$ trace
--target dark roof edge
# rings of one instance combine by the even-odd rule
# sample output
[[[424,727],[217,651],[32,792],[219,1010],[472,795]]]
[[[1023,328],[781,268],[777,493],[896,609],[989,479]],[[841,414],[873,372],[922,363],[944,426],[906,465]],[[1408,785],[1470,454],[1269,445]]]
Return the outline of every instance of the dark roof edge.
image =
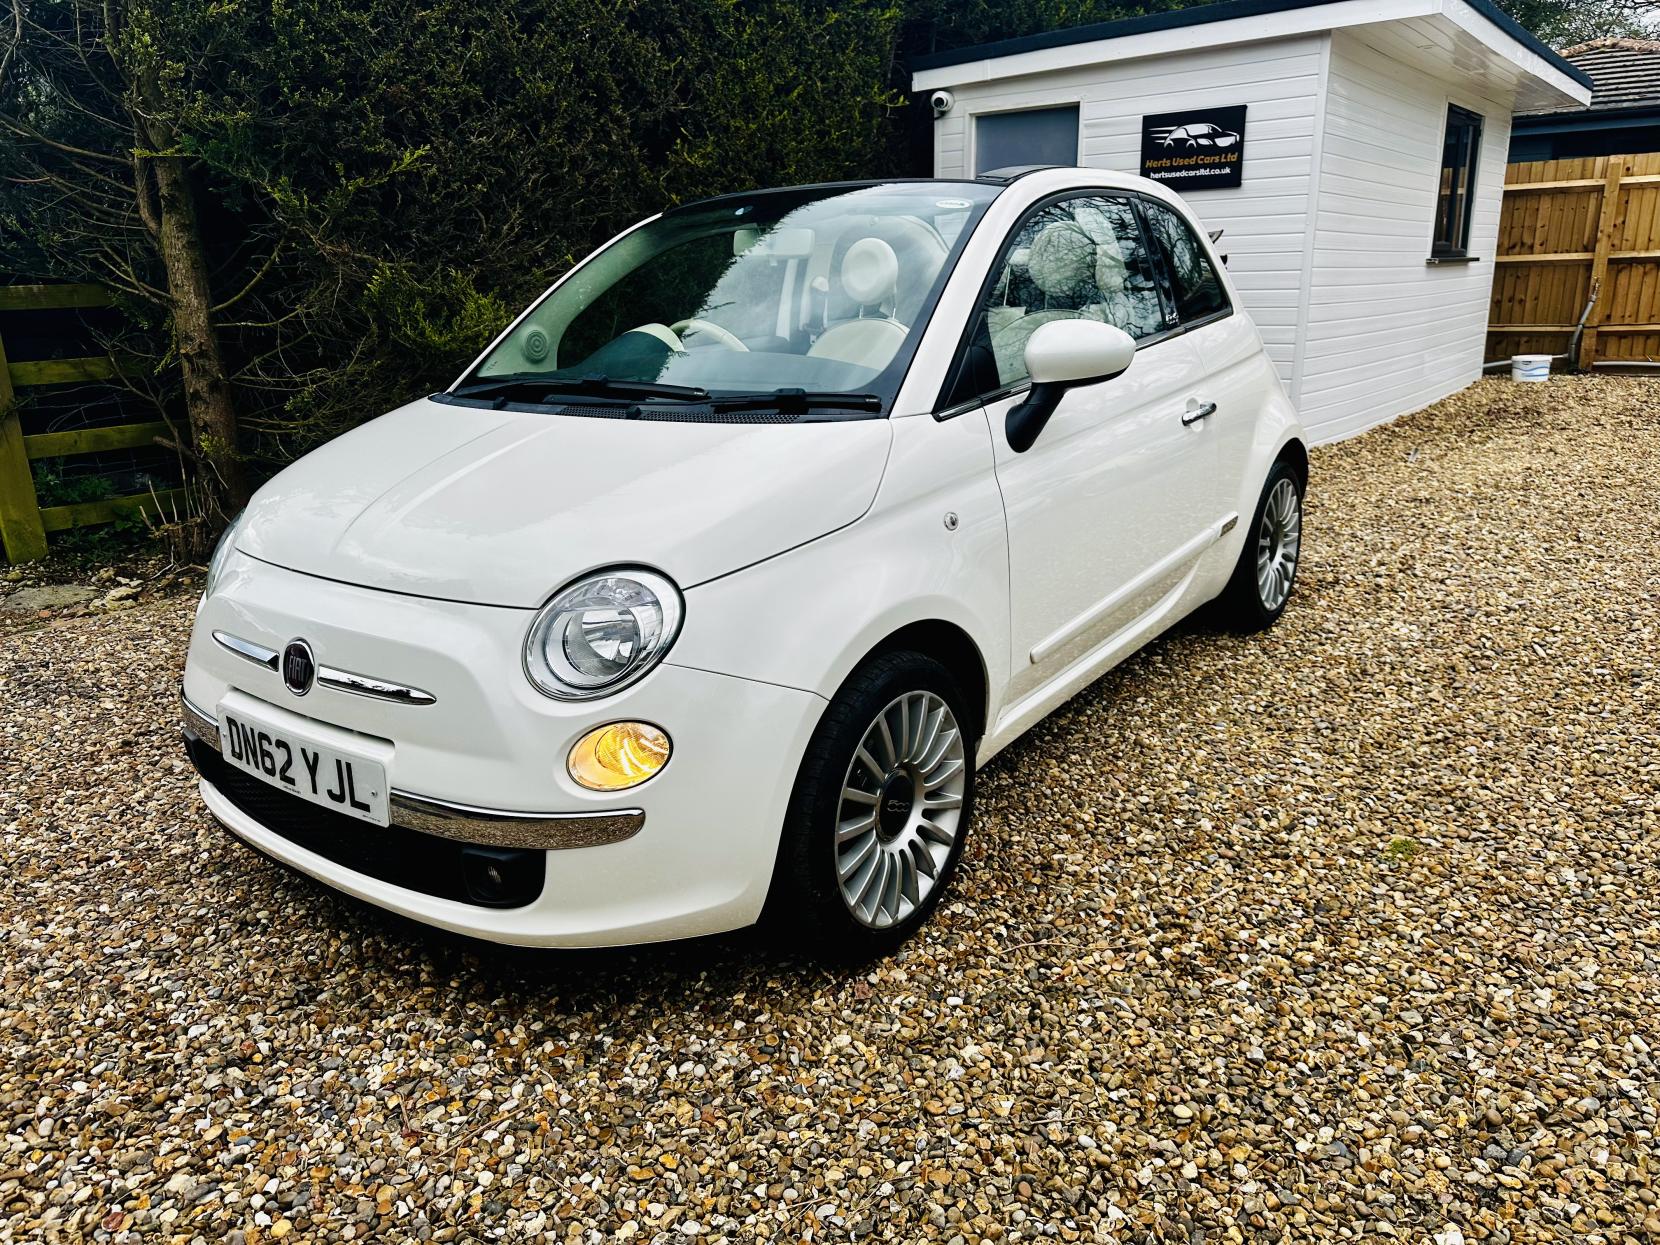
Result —
[[[912,73],[982,60],[1102,40],[1204,25],[1221,21],[1260,16],[1320,6],[1335,0],[1223,0],[1223,2],[1030,35],[918,56],[911,63]],[[1581,85],[1590,88],[1594,85],[1590,76],[1557,53],[1488,0],[1462,0],[1508,36]]]
[[[1590,108],[1579,108],[1537,113],[1518,114],[1513,118],[1512,133],[1537,133],[1584,129],[1588,130],[1622,128],[1634,125],[1660,124],[1660,103],[1651,102],[1620,107]]]

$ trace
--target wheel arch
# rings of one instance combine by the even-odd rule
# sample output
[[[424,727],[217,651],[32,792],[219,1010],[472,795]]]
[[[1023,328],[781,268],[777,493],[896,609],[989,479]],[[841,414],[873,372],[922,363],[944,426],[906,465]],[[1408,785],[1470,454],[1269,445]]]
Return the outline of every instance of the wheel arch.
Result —
[[[1297,475],[1299,489],[1306,492],[1309,478],[1309,452],[1301,437],[1293,436],[1281,448],[1275,461],[1285,461]]]
[[[980,647],[965,629],[953,623],[937,617],[908,623],[896,629],[868,650],[854,665],[854,671],[872,659],[891,652],[914,651],[939,661],[957,681],[975,717],[973,725],[975,740],[982,738],[987,728],[990,711],[990,675]]]

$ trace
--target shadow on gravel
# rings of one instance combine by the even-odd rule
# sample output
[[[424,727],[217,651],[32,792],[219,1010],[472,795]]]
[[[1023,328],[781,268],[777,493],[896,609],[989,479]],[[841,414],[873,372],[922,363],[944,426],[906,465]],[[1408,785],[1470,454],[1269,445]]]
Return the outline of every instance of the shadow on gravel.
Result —
[[[595,949],[524,948],[493,943],[423,924],[337,891],[249,848],[255,867],[272,870],[272,887],[288,893],[270,897],[292,917],[297,911],[311,911],[316,925],[336,925],[339,935],[358,946],[360,971],[379,980],[373,993],[381,998],[415,997],[438,981],[453,983],[449,992],[456,1001],[486,999],[518,1011],[522,1019],[545,1018],[551,1010],[568,1015],[595,1012],[616,1017],[631,1011],[695,1011],[718,1014],[733,996],[760,991],[815,993],[853,982],[867,969],[826,966],[787,952],[778,935],[762,927],[673,942]]]

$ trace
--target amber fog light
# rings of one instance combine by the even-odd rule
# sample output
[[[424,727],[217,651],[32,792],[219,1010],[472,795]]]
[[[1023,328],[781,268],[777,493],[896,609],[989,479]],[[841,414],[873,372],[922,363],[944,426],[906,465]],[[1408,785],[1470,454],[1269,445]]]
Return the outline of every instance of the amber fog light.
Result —
[[[630,788],[648,780],[665,766],[671,754],[671,742],[665,732],[647,722],[623,721],[600,727],[583,736],[571,749],[568,759],[569,774],[580,786],[597,791],[615,791]]]

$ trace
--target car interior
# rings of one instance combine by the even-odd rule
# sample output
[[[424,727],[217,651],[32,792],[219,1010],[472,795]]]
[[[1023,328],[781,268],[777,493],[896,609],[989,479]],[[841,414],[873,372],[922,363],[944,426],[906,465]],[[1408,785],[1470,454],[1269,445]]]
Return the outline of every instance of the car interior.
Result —
[[[1121,200],[1092,197],[1055,204],[1034,216],[1015,238],[973,331],[952,401],[961,401],[1016,385],[1026,380],[1025,349],[1032,334],[1043,324],[1058,320],[1091,319],[1117,326],[1139,339],[1164,328],[1164,313],[1151,264],[1130,206]]]
[[[573,299],[550,299],[535,309],[480,369],[481,376],[538,372],[576,376],[591,374],[744,391],[794,386],[817,390],[862,390],[891,364],[926,311],[957,237],[968,221],[968,201],[944,197],[928,212],[824,210],[831,201],[821,201],[766,225],[706,219],[648,245],[624,238],[596,260],[590,296],[579,272]]]

